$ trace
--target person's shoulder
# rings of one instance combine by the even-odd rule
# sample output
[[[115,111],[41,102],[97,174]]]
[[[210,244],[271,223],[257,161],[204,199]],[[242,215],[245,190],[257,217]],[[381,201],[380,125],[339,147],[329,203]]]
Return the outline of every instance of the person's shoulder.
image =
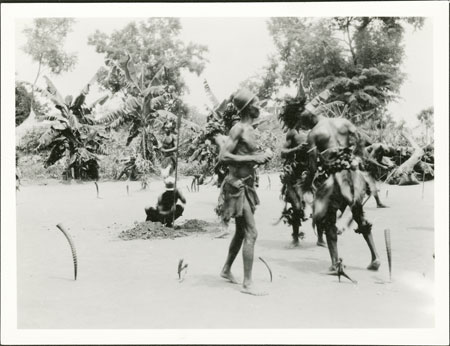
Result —
[[[233,126],[230,130],[229,135],[231,137],[239,136],[244,130],[244,125],[240,122],[239,122],[234,125]]]

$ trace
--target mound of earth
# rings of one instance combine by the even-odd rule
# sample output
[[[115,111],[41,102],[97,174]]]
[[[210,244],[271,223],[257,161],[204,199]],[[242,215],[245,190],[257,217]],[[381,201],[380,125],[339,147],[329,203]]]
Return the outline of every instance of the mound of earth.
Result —
[[[215,228],[216,225],[202,220],[195,219],[191,219],[186,221],[181,225],[177,225],[173,228],[167,227],[158,222],[145,221],[143,222],[136,222],[134,227],[119,234],[119,238],[124,240],[143,239],[162,239],[169,238],[171,239],[188,236],[189,234],[206,232],[212,228]]]

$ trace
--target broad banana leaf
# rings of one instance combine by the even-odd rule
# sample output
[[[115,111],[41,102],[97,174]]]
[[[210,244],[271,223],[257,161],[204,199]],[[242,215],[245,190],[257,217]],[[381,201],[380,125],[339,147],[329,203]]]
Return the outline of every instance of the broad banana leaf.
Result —
[[[150,108],[153,110],[162,109],[167,101],[165,95],[161,95],[153,98],[150,101]]]
[[[145,97],[150,96],[154,97],[163,95],[166,91],[164,86],[162,85],[155,86],[149,85],[144,91],[144,95]]]
[[[108,100],[109,96],[110,95],[105,95],[101,97],[95,101],[91,103],[88,107],[91,109],[95,108],[95,107],[97,104],[102,105]]]
[[[123,69],[125,73],[126,79],[127,77],[128,82],[132,83],[140,90],[141,90],[137,76],[137,74],[135,66],[133,62],[132,63],[132,58],[130,54],[127,51],[127,59]]]
[[[132,140],[140,134],[141,124],[137,122],[136,122],[132,124],[130,128],[129,133],[126,144],[127,147],[131,142]]]
[[[62,158],[64,157],[66,149],[63,140],[59,140],[61,141],[56,141],[52,148],[48,157],[45,163],[45,167],[51,166]]]
[[[47,86],[47,92],[55,98],[59,104],[60,103],[61,105],[65,105],[64,99],[63,98],[59,93],[51,80],[46,76],[44,76]]]
[[[71,112],[73,111],[69,111],[67,114],[67,117],[70,125],[72,129],[78,130],[79,126],[79,123],[77,117]]]
[[[64,98],[66,99],[64,100],[66,105],[70,108],[72,104],[73,98],[73,96],[72,95],[68,95]]]
[[[131,113],[137,109],[135,108],[141,107],[141,101],[134,97],[129,97],[120,108],[107,114],[103,117],[97,120],[96,123],[99,124],[111,124],[118,119],[121,118],[125,117]]]
[[[150,83],[150,85],[154,85],[155,83],[162,84],[164,80],[167,80],[168,78],[168,69],[166,66],[162,66],[156,73],[152,79]]]
[[[58,108],[58,106],[62,108],[67,108],[64,102],[64,100],[60,99],[52,94],[47,90],[36,86],[35,89],[35,91],[40,92],[42,95],[48,97]]]

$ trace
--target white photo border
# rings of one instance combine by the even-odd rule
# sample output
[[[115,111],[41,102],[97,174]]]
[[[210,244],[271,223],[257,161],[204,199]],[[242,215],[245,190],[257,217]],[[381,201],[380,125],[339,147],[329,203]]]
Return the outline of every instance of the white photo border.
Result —
[[[46,3],[2,4],[1,19],[1,208],[1,344],[187,344],[241,344],[250,343],[259,344],[422,344],[448,344],[449,320],[448,280],[449,232],[448,178],[449,136],[449,69],[449,4],[444,1],[393,2],[259,3],[87,3],[56,4]],[[436,318],[435,328],[423,329],[250,329],[222,330],[218,329],[140,330],[28,330],[17,328],[16,224],[14,166],[15,160],[14,117],[6,115],[14,113],[14,101],[15,61],[15,20],[21,18],[46,17],[101,18],[141,17],[147,12],[149,16],[192,17],[262,17],[290,16],[309,17],[354,16],[406,16],[429,17],[433,19],[434,99],[435,125],[435,153],[436,157],[435,176],[435,239],[436,253],[435,268]]]

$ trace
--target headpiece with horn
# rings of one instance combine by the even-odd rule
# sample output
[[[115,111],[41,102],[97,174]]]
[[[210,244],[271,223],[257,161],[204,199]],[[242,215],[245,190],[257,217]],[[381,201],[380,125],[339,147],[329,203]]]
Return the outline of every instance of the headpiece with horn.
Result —
[[[303,82],[304,77],[303,73],[300,73],[297,93],[295,97],[287,97],[284,101],[284,103],[280,112],[278,115],[278,118],[283,125],[283,128],[287,129],[291,129],[295,127],[299,120],[301,115],[305,108],[305,104],[307,101],[307,96],[305,92],[305,88]],[[309,91],[310,88],[306,89]]]

